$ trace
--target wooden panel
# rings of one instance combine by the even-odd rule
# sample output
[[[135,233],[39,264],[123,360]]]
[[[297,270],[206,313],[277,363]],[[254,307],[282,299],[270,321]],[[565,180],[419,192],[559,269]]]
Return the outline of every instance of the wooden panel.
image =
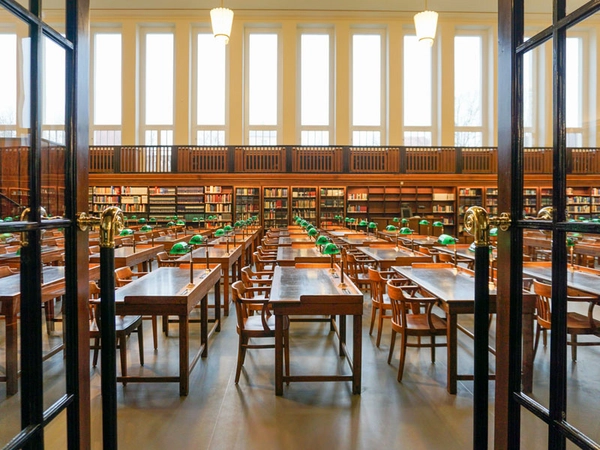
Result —
[[[114,172],[114,159],[115,147],[111,146],[91,146],[89,152],[89,159],[90,173],[109,173]]]
[[[178,147],[178,172],[203,172],[218,173],[227,172],[228,168],[228,151],[227,147],[189,147]]]
[[[497,160],[497,148],[462,148],[463,164],[463,173],[496,173],[498,165]]]
[[[406,149],[406,160],[407,162],[406,173],[453,173],[456,171],[455,154],[455,148],[451,147],[410,147]]]
[[[394,173],[398,172],[400,167],[399,160],[399,148],[395,147],[349,147],[350,159],[350,172],[359,173],[384,173],[389,172]]]
[[[172,146],[122,146],[120,156],[120,162],[121,172],[171,172],[171,160]]]
[[[525,148],[523,156],[524,173],[529,174],[533,174],[552,173],[552,148]]]
[[[342,164],[342,159],[343,151],[342,147],[292,147],[292,170],[295,172],[320,172],[324,173],[341,172],[343,168]]]
[[[285,157],[286,151],[285,147],[235,147],[235,172],[254,172],[258,173],[277,172],[286,172],[286,159]]]
[[[598,173],[600,169],[600,156],[596,148],[574,148],[571,149],[572,157],[572,169],[571,173],[576,174]]]

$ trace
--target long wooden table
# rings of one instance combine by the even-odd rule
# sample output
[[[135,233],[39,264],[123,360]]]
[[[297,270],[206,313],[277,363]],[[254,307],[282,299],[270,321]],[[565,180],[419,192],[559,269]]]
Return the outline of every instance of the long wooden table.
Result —
[[[217,263],[221,265],[222,270],[224,298],[224,315],[229,316],[230,290],[230,284],[241,278],[241,269],[242,245],[234,246],[230,244],[229,253],[224,245],[217,246],[208,247],[209,259],[210,263]],[[193,250],[192,257],[194,263],[206,263],[206,246],[202,246]],[[190,255],[184,255],[176,260],[183,263],[189,262]]]
[[[134,252],[133,247],[121,247],[114,249],[115,268],[124,267],[138,266],[138,270],[149,272],[149,261],[156,257],[157,253],[164,251],[164,247],[161,245],[156,245],[153,247],[136,248]],[[90,263],[100,263],[100,253],[95,253],[90,256]]]
[[[162,267],[145,276],[138,279],[115,291],[116,314],[123,315],[178,315],[179,329],[179,376],[163,376],[149,377],[133,376],[119,377],[117,381],[136,382],[180,382],[180,396],[188,395],[189,389],[189,375],[200,357],[206,357],[208,353],[208,293],[214,286],[215,318],[215,324],[210,332],[220,331],[220,289],[221,265],[211,265],[210,271],[202,270],[197,270],[194,275],[194,284],[190,286],[190,270],[170,267]],[[200,303],[201,307],[201,319],[200,346],[198,351],[189,362],[189,316],[195,306]]]
[[[458,374],[458,347],[457,342],[458,314],[474,314],[474,291],[475,281],[471,271],[448,268],[420,268],[393,266],[392,269],[415,283],[438,298],[440,307],[446,312],[447,318],[447,389],[450,394],[457,394],[457,380],[473,380],[473,374]],[[524,392],[532,392],[533,354],[533,324],[535,305],[535,295],[523,293],[523,368],[522,383]],[[494,313],[496,309],[496,290],[490,290],[490,312]]]
[[[193,235],[189,235],[179,234],[178,237],[168,235],[162,236],[154,237],[154,239],[148,238],[148,241],[144,242],[142,246],[152,245],[156,247],[157,246],[162,246],[164,250],[168,253],[171,249],[176,243],[183,242],[187,243]]]
[[[415,262],[417,263],[432,262],[432,257],[418,252],[412,252],[407,249],[402,247],[397,248],[393,247],[357,247],[357,250],[359,250],[377,262],[380,269],[387,269],[394,265],[401,266],[410,265]]]
[[[361,388],[363,295],[349,279],[344,280],[346,286],[340,286],[340,272],[333,274],[327,269],[301,269],[277,266],[274,272],[270,298],[270,302],[275,318],[276,325],[275,350],[275,395],[283,395],[283,382],[295,382],[352,381],[352,394],[360,394]],[[345,356],[351,370],[351,375],[295,375],[283,376],[283,325],[285,317],[295,315],[339,315],[338,335],[340,343],[340,356]],[[353,346],[351,359],[346,347],[345,315],[353,315]]]
[[[572,271],[570,265],[567,272],[567,286],[571,287],[575,289],[595,295],[600,296],[600,271],[596,273],[593,271],[575,267]],[[547,283],[552,283],[552,262],[523,262],[523,274]]]
[[[0,315],[5,316],[6,350],[6,371],[5,376],[1,376],[0,380],[7,383],[7,395],[12,395],[18,392],[18,334],[17,317],[20,310],[21,284],[20,274],[0,278]],[[64,266],[44,266],[42,273],[43,277],[42,290],[42,301],[48,301],[64,295],[66,287],[64,273]],[[100,276],[99,265],[90,263],[89,272],[89,280],[97,280]]]
[[[276,258],[277,262],[280,266],[294,266],[297,262],[304,263],[329,263],[332,258],[328,255],[324,255],[318,251],[316,247],[296,248],[289,246],[283,246],[277,248],[277,254]]]
[[[374,243],[383,244],[390,242],[380,238],[379,238],[371,234],[372,235],[361,237],[353,237],[352,235],[342,236],[338,238],[340,242],[342,242],[352,248],[355,248],[359,246],[368,246]]]

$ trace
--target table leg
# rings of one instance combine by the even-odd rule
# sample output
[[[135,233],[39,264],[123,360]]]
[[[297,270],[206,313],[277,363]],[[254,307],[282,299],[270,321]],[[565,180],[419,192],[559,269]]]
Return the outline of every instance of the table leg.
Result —
[[[275,316],[275,393],[279,396],[283,395],[283,319],[284,319],[283,315],[277,314]]]
[[[344,315],[340,315],[339,318],[339,355],[341,356],[345,356],[344,345],[345,347],[346,341],[346,316]]]
[[[221,305],[220,284],[220,280],[217,280],[214,286],[214,296],[215,316],[215,320],[217,323],[216,331],[221,332]]]
[[[522,387],[524,393],[532,393],[533,363],[533,359],[534,355],[533,350],[534,339],[533,341],[534,317],[533,312],[527,312],[523,314],[523,324],[522,333],[523,337],[522,374]]]
[[[180,393],[181,396],[187,396],[189,391],[189,361],[188,363],[189,355],[189,324],[186,316],[179,316],[179,363]]]
[[[18,391],[18,365],[17,361],[18,357],[18,336],[16,315],[13,309],[14,306],[12,302],[8,302],[7,312],[5,318],[6,342],[6,391],[7,395],[15,395]]]
[[[229,292],[230,274],[229,276],[230,267],[228,263],[226,266],[224,264],[222,269],[223,271],[224,298],[224,315],[227,316],[229,315]]]
[[[208,294],[203,296],[201,303],[201,318],[200,322],[201,328],[200,332],[201,340],[201,346],[203,346],[203,350],[201,356],[206,358],[208,355],[208,347],[207,343],[208,337]]]
[[[361,391],[362,365],[362,315],[353,315],[353,359],[352,364],[353,380],[352,393],[358,395]]]
[[[447,391],[451,394],[456,394],[457,390],[457,315],[452,313],[447,313],[447,365]]]

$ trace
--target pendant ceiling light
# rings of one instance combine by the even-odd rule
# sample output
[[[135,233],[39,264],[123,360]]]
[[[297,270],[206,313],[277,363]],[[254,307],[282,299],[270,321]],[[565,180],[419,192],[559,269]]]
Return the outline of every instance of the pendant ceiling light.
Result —
[[[433,46],[437,26],[438,14],[437,12],[427,10],[427,1],[425,1],[425,11],[418,13],[414,16],[414,21],[416,30],[416,34],[419,41],[428,45],[429,46]]]
[[[229,42],[234,14],[231,9],[223,7],[223,0],[221,0],[221,6],[217,8],[213,8],[210,12],[212,28],[215,39],[226,44]]]

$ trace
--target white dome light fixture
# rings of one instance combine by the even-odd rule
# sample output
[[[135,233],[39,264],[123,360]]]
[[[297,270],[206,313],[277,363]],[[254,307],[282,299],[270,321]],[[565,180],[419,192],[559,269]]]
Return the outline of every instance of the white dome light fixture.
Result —
[[[425,3],[425,11],[418,13],[414,16],[414,21],[416,30],[416,34],[419,42],[426,44],[430,47],[433,46],[436,32],[438,17],[438,12],[427,10],[427,0]]]
[[[234,14],[231,9],[223,7],[223,0],[221,0],[221,6],[217,8],[213,8],[210,12],[211,22],[214,38],[218,41],[226,45],[229,42]]]

